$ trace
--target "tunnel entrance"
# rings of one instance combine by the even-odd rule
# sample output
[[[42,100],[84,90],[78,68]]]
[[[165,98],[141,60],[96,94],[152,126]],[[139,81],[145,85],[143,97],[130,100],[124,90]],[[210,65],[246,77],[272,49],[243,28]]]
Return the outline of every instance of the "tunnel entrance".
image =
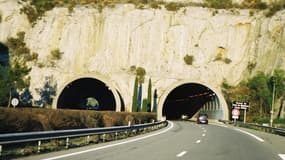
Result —
[[[214,119],[222,116],[222,112],[218,98],[216,94],[209,88],[203,85],[196,83],[186,83],[188,84],[183,84],[173,89],[167,96],[163,104],[162,115],[164,117],[167,119],[172,120],[179,119],[183,116],[181,115],[186,115],[190,118],[194,116],[197,112],[201,112],[209,114],[209,118],[213,118]]]
[[[92,78],[80,78],[70,83],[66,86],[65,87],[59,96],[57,103],[57,108],[72,109],[88,109],[101,111],[106,110],[116,111],[116,103],[115,98],[112,92],[108,86],[103,82],[99,80]]]

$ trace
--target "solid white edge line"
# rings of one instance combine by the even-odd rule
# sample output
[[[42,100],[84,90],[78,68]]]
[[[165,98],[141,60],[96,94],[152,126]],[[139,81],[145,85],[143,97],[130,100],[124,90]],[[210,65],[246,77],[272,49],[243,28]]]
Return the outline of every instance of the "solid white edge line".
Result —
[[[170,125],[171,126],[164,130],[163,131],[152,134],[142,137],[137,138],[135,139],[129,140],[122,142],[108,145],[100,147],[90,149],[82,151],[62,155],[48,158],[42,159],[43,160],[52,160],[68,157],[77,155],[85,153],[99,150],[109,148],[120,145],[134,142],[148,138],[162,134],[168,131],[173,128],[174,125],[173,122],[169,121],[168,122]]]
[[[187,153],[187,151],[183,151],[175,156],[180,157],[181,157]]]
[[[281,159],[284,160],[285,160],[285,154],[278,154]]]
[[[242,130],[237,128],[234,129],[236,130],[243,133],[251,136],[261,142],[263,142],[265,141],[261,138],[253,134]]]

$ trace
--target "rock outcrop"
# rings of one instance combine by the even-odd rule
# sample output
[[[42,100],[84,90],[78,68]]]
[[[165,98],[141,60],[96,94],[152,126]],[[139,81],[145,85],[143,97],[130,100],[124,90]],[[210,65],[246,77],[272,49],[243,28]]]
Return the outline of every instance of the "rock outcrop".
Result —
[[[278,12],[272,17],[265,17],[263,11],[240,10],[236,9],[220,10],[198,7],[181,8],[177,11],[168,11],[164,8],[158,9],[137,9],[134,5],[128,4],[117,5],[113,8],[105,8],[100,12],[96,9],[87,6],[75,7],[71,13],[67,8],[56,8],[47,12],[33,27],[28,21],[26,15],[19,12],[21,7],[16,0],[0,0],[0,10],[2,14],[2,21],[0,25],[0,41],[5,42],[8,37],[15,36],[17,32],[23,31],[26,33],[25,42],[32,51],[39,54],[39,61],[32,66],[31,77],[31,86],[32,90],[41,86],[44,78],[52,75],[55,79],[59,88],[64,86],[75,75],[94,73],[107,76],[124,98],[126,106],[130,106],[134,80],[134,75],[130,71],[131,66],[143,67],[146,71],[146,77],[151,77],[153,81],[153,86],[162,92],[167,86],[178,80],[189,79],[219,88],[224,80],[233,85],[237,84],[242,80],[247,78],[258,71],[269,73],[276,68],[285,68],[285,37],[284,33],[285,27],[285,10]],[[49,66],[49,58],[51,50],[59,49],[63,54],[62,58],[53,66]],[[194,57],[192,65],[187,65],[183,59],[187,55]]]

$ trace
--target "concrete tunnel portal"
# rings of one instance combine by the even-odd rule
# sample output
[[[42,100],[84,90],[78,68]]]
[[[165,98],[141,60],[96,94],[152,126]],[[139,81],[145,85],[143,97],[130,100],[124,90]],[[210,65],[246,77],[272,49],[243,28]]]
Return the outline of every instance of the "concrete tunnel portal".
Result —
[[[59,96],[56,104],[57,108],[68,109],[88,109],[102,111],[114,111],[119,110],[115,107],[117,107],[116,102],[116,98],[110,87],[109,87],[102,81],[95,78],[89,78],[85,77],[87,78],[80,78],[73,81],[69,83],[64,87]],[[122,98],[118,91],[114,91],[119,95],[120,109],[122,111],[124,111],[124,103]],[[94,103],[94,99],[99,103],[90,107],[90,104]]]
[[[167,119],[171,120],[180,119],[182,115],[186,115],[190,118],[194,116],[196,113],[201,112],[208,114],[210,119],[224,119],[226,111],[222,108],[218,95],[214,91],[207,87],[201,84],[197,83],[185,83],[172,88],[162,101],[163,102],[161,110],[161,116]]]

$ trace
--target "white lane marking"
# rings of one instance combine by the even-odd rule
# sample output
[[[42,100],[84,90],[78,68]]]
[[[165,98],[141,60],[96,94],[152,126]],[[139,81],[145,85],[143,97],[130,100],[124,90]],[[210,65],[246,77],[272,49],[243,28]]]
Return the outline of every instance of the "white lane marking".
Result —
[[[145,139],[162,134],[168,131],[174,127],[174,126],[173,122],[169,121],[168,122],[170,125],[170,127],[160,132],[159,132],[149,135],[142,137],[138,137],[140,138],[133,139],[118,143],[108,145],[96,148],[94,148],[82,151],[62,155],[48,158],[44,159],[41,160],[52,160],[68,157],[77,155],[90,152],[104,149],[109,148],[120,145],[134,142]]]
[[[234,129],[243,133],[251,136],[261,142],[263,142],[265,141],[261,138],[253,134],[239,129],[236,128]]]
[[[278,154],[281,159],[284,160],[285,160],[285,154]]]
[[[197,144],[201,143],[201,140],[197,140],[196,142]]]
[[[206,134],[204,134],[206,133],[202,134],[203,138]]]
[[[182,152],[176,155],[176,157],[181,157],[187,153],[187,151],[182,151]]]
[[[222,123],[218,123],[214,124],[211,125],[214,125],[222,127],[229,128],[229,127]]]
[[[207,130],[203,130],[203,132],[207,132]]]

